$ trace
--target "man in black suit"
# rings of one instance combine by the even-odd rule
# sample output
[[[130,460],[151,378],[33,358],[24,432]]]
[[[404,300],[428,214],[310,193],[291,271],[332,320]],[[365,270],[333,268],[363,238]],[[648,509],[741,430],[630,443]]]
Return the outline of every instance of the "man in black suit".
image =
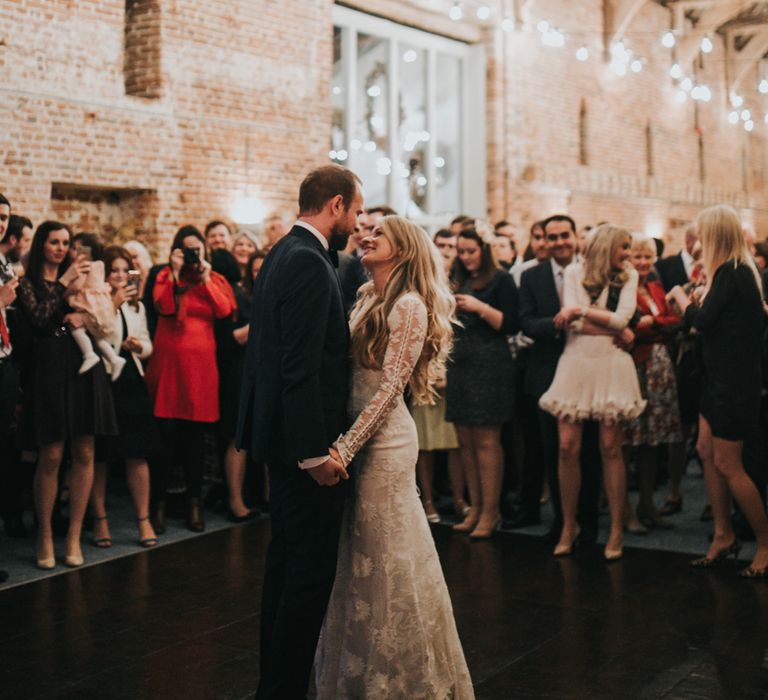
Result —
[[[674,286],[683,285],[690,281],[691,271],[694,263],[693,250],[698,240],[698,235],[694,224],[689,224],[685,230],[684,239],[684,247],[678,255],[668,257],[658,260],[655,266],[665,290],[669,292]]]
[[[349,477],[341,464],[330,456],[329,447],[347,427],[346,415],[349,379],[347,321],[335,267],[336,252],[344,248],[363,208],[359,178],[341,166],[329,165],[313,170],[302,182],[299,195],[299,218],[289,234],[276,243],[266,258],[255,285],[236,441],[237,447],[250,449],[252,459],[269,463],[272,537],[267,554],[261,612],[261,677],[257,698],[291,700],[306,696],[317,641],[334,579],[344,491],[338,484]]]
[[[565,268],[574,261],[576,253],[576,225],[569,216],[555,215],[544,221],[545,239],[550,259],[522,272],[520,291],[521,326],[523,333],[535,342],[529,355],[523,390],[537,401],[553,381],[558,362],[565,345],[565,331],[555,319],[561,307]],[[548,476],[555,519],[547,538],[555,542],[559,539],[563,519],[560,498],[558,468],[559,443],[557,421],[552,415],[538,408],[538,420],[542,441],[543,465],[529,461],[522,475],[520,514],[509,526],[522,527],[539,521],[539,502],[545,469]],[[593,541],[597,534],[598,506],[601,464],[595,426],[588,421],[584,427],[581,458],[582,484],[579,505],[579,519],[583,541]]]

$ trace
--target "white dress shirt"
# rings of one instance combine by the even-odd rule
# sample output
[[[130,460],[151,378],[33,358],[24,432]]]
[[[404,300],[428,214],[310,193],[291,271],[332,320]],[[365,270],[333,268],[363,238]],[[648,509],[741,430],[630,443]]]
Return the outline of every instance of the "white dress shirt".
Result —
[[[305,221],[299,220],[293,225],[301,227],[313,234],[318,240],[327,252],[329,249],[329,244],[328,239],[324,236],[314,227]],[[329,459],[330,455],[326,454],[325,456],[309,458],[303,460],[299,460],[298,464],[301,469],[310,469],[321,465]]]
[[[563,299],[564,281],[564,273],[566,268],[558,264],[555,260],[551,258],[550,261],[552,271],[558,295],[562,306]]]
[[[692,255],[685,249],[683,249],[680,254],[684,267],[686,275],[689,280],[691,279],[692,270],[694,262]]]
[[[5,346],[0,340],[0,359],[5,359],[9,358],[12,352],[12,346]],[[7,323],[6,306],[0,306],[0,312],[7,327]],[[4,254],[0,252],[0,265],[7,265],[7,260]]]

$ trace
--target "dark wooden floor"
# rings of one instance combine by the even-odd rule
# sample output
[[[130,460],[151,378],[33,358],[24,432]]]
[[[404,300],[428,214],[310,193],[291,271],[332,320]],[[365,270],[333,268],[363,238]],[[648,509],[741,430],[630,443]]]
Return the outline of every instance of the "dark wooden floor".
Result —
[[[628,551],[623,562],[608,566],[596,555],[583,554],[572,560],[555,560],[539,539],[504,534],[489,542],[473,542],[438,527],[435,532],[463,643],[479,699],[536,698],[697,698],[768,698],[768,584],[737,581],[734,567],[712,573],[692,572],[688,566],[689,556],[640,550]],[[258,522],[0,592],[0,698],[246,698],[257,685],[258,600],[268,525]]]

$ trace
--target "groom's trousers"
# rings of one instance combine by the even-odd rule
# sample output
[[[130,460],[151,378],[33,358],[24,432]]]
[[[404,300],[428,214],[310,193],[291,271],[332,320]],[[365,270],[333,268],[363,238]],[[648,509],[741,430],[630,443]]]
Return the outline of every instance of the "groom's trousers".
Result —
[[[261,610],[261,678],[256,700],[303,700],[306,696],[317,643],[335,577],[340,528],[348,481],[332,487],[320,486],[295,464],[284,464],[273,461],[269,463],[270,503],[272,537],[267,554]]]

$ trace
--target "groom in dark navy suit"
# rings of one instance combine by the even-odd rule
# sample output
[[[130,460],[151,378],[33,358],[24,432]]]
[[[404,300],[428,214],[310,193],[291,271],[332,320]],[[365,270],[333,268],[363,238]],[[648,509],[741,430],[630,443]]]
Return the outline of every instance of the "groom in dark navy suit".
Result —
[[[335,575],[338,542],[345,489],[338,485],[349,477],[343,466],[330,455],[329,447],[346,428],[349,378],[347,321],[336,271],[337,251],[343,250],[364,206],[358,177],[341,166],[327,165],[310,172],[299,187],[299,218],[292,230],[273,247],[264,262],[255,285],[236,441],[238,448],[250,449],[252,458],[269,464],[272,537],[267,555],[261,610],[261,676],[257,699],[297,700],[306,697],[315,650]]]

